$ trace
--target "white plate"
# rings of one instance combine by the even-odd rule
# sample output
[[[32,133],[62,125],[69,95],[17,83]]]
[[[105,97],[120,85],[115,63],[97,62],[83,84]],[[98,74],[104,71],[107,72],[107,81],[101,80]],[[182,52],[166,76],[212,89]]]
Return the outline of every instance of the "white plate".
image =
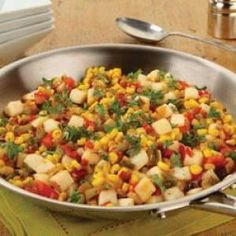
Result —
[[[51,2],[50,0],[0,0],[0,22],[1,22],[22,17],[40,13],[50,10]]]
[[[50,10],[46,12],[41,14],[37,14],[30,16],[25,17],[13,20],[2,22],[0,22],[0,33],[1,33],[28,26],[45,21],[50,20],[52,16],[52,11]]]
[[[42,30],[51,26],[52,26],[53,22],[54,22],[54,18],[50,17],[52,18],[48,21],[44,21],[46,22],[39,23],[25,27],[15,30],[10,31],[3,33],[0,34],[0,45],[5,43],[6,42],[10,40],[16,39],[16,38],[31,34],[38,31]]]
[[[43,38],[48,33],[54,29],[54,25],[50,27],[45,29],[37,32],[35,32],[29,35],[25,36],[19,38],[0,45],[0,67],[7,63],[17,59],[23,56],[26,50],[34,44]]]

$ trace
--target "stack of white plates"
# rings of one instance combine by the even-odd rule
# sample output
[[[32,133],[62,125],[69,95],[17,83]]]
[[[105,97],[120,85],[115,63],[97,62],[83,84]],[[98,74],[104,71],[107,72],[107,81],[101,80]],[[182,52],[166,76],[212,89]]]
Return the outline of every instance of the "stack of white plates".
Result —
[[[49,32],[54,28],[54,19],[52,15],[51,4],[50,0],[0,0],[0,65],[4,63],[12,61],[22,56],[27,49],[45,36]]]

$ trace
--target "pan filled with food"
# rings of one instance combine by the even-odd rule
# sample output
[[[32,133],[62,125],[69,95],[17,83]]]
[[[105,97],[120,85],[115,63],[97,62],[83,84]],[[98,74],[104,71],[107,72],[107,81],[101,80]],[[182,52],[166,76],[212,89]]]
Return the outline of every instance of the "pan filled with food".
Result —
[[[184,53],[159,48],[118,44],[116,45],[99,45],[62,49],[24,59],[2,68],[0,72],[1,105],[2,111],[0,122],[0,185],[50,209],[56,210],[85,217],[126,218],[138,217],[152,213],[161,213],[190,205],[233,215],[236,215],[235,198],[221,191],[235,182],[236,158],[236,135],[235,108],[236,76],[231,72],[210,62]]]

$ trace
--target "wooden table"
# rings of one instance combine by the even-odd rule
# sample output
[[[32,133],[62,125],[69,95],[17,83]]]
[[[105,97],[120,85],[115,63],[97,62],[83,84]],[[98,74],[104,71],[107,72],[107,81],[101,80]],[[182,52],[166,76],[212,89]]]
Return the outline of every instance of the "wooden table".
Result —
[[[207,34],[207,0],[128,0],[53,0],[53,5],[56,29],[40,42],[29,50],[26,54],[27,56],[52,49],[68,46],[76,45],[100,43],[130,43],[134,44],[138,42],[119,31],[115,24],[115,18],[119,16],[126,16],[138,18],[158,24],[170,31],[178,31],[191,33],[202,37],[211,38]],[[236,53],[228,52],[218,48],[182,38],[176,37],[170,37],[158,45],[162,47],[175,49],[203,57],[222,65],[236,72]],[[236,235],[235,231],[236,225],[236,220],[208,231],[198,234],[198,236],[232,236]],[[8,235],[7,231],[1,223],[0,226],[0,235]],[[224,42],[236,46],[236,40],[229,40]]]

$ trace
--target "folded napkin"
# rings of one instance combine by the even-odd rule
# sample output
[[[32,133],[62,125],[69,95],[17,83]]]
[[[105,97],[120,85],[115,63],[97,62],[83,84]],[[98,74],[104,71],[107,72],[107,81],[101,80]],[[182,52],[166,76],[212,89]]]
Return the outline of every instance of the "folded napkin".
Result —
[[[22,197],[14,194],[0,187],[0,220],[7,228],[10,234],[19,236],[28,235],[40,236],[44,235],[51,236],[78,236],[76,235],[82,236],[86,235],[93,236],[107,235],[118,236],[146,235],[148,231],[148,235],[177,236],[186,236],[207,230],[218,225],[228,222],[234,219],[233,217],[219,214],[202,211],[190,208],[181,209],[171,213],[166,219],[154,218],[145,218],[127,221],[96,220],[87,220],[74,217],[65,216],[59,213],[51,212],[41,207],[36,206]],[[231,194],[236,195],[236,190],[231,190]]]

